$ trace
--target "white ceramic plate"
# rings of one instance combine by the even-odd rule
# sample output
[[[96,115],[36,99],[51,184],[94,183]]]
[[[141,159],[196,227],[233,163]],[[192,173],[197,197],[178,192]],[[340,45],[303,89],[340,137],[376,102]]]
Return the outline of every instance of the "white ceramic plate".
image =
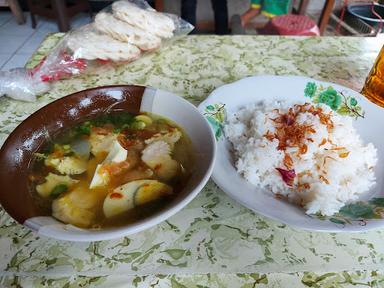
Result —
[[[327,83],[304,77],[292,76],[257,76],[247,78],[221,87],[213,91],[209,97],[199,105],[199,109],[208,119],[216,135],[217,141],[217,157],[212,177],[219,187],[241,204],[265,216],[299,228],[318,231],[339,232],[343,231],[350,232],[355,232],[384,227],[384,192],[382,173],[384,169],[384,141],[382,137],[382,124],[384,120],[384,109],[370,102],[360,94],[348,88],[332,83]],[[356,106],[350,106],[351,110],[361,105],[361,113],[365,113],[363,118],[358,116],[354,124],[365,143],[372,142],[378,151],[378,163],[375,169],[377,184],[367,193],[361,197],[361,201],[344,206],[339,212],[332,217],[312,216],[307,215],[303,209],[282,200],[277,200],[272,194],[249,183],[236,171],[230,144],[223,134],[222,129],[226,112],[230,114],[239,108],[248,104],[268,99],[286,99],[311,102],[311,98],[305,97],[303,93],[308,83],[315,83],[318,89],[325,89],[330,86],[347,97],[349,102],[352,97],[358,100]]]

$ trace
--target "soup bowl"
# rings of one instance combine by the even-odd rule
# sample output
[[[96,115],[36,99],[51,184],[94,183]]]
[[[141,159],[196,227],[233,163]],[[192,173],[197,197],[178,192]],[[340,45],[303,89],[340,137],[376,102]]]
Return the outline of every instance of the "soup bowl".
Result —
[[[148,87],[125,85],[119,86],[106,86],[80,91],[57,100],[40,109],[25,120],[10,134],[0,150],[0,203],[10,216],[21,224],[31,229],[39,234],[58,239],[74,241],[96,241],[117,238],[144,230],[161,222],[177,212],[190,202],[206,184],[212,172],[216,149],[215,138],[206,120],[193,105],[182,98],[169,92]],[[28,177],[33,159],[33,154],[52,136],[87,119],[118,111],[123,111],[135,114],[142,112],[150,112],[167,118],[173,121],[183,128],[191,140],[194,152],[195,166],[192,173],[185,186],[164,208],[154,214],[136,222],[118,227],[95,229],[84,229],[60,222],[42,210],[33,198]]]

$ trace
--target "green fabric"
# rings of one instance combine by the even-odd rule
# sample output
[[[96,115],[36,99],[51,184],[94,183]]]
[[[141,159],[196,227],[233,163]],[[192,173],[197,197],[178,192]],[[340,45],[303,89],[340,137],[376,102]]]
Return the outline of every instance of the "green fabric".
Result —
[[[244,288],[259,287],[383,287],[384,247],[384,230],[361,233],[320,233],[299,230],[266,218],[245,208],[228,196],[210,180],[197,197],[176,215],[148,230],[115,240],[83,243],[59,241],[37,235],[14,221],[0,207],[0,287],[192,287],[240,287]],[[24,119],[41,107],[59,98],[77,91],[103,85],[126,84],[146,85],[170,91],[197,105],[216,88],[248,76],[265,74],[284,75],[304,75],[325,81],[334,82],[360,90],[378,52],[384,42],[378,38],[332,37],[220,36],[189,36],[131,63],[117,66],[105,66],[79,77],[55,82],[49,92],[40,96],[36,102],[30,103],[20,102],[4,97],[0,97],[0,144],[4,141],[11,131]],[[60,39],[63,34],[54,34],[46,39],[41,47],[28,63],[28,67],[33,67],[45,56]]]
[[[117,275],[90,276],[76,275],[66,277],[42,276],[6,276],[0,277],[0,287],[20,287],[49,288],[53,287],[62,288],[97,287],[114,288],[114,287],[141,288],[268,288],[349,288],[372,287],[379,288],[384,286],[384,275],[382,271],[356,271],[352,272],[346,271],[339,272],[319,273],[306,272],[292,273],[287,274],[281,273],[235,273],[225,274],[221,273],[165,275],[161,274],[153,275]]]
[[[251,3],[252,7],[257,8],[261,7],[261,12],[268,16],[276,16],[281,15],[288,14],[291,0],[251,0]]]

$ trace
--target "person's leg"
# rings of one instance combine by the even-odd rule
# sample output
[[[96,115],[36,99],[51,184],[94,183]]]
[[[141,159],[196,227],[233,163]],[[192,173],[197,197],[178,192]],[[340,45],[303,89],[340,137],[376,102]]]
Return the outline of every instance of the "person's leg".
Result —
[[[212,6],[214,11],[215,25],[215,33],[219,35],[229,34],[228,33],[228,11],[227,0],[211,0],[212,2]]]
[[[182,0],[181,3],[181,18],[187,21],[193,25],[195,26],[196,24],[196,14],[197,0]]]
[[[261,7],[262,3],[262,0],[251,0],[251,5],[250,9],[245,12],[245,13],[241,15],[241,21],[243,28],[248,23],[255,17],[260,14]]]

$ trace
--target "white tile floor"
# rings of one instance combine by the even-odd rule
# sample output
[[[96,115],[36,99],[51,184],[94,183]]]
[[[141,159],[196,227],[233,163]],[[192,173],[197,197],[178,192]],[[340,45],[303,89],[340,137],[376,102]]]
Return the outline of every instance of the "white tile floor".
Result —
[[[31,25],[31,21],[29,13],[25,13],[27,21],[24,25],[18,25],[10,12],[4,11],[0,11],[0,70],[7,70],[18,67],[23,67],[32,54],[37,49],[48,33],[58,32],[58,28],[56,22],[46,19],[37,17],[37,25],[36,29],[32,29]],[[72,19],[71,27],[75,28],[90,22],[89,14],[81,14]]]

